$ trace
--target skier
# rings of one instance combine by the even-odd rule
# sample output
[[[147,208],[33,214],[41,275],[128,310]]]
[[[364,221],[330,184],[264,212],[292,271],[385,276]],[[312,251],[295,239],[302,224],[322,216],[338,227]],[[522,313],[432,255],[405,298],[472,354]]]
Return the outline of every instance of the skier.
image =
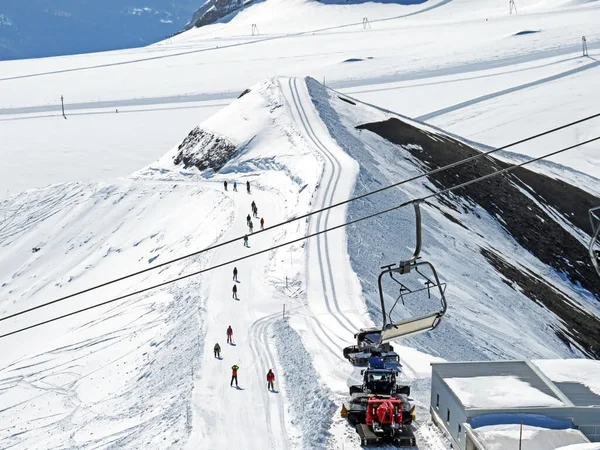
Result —
[[[250,220],[248,225],[249,227],[250,233],[253,233],[253,224],[252,220]]]
[[[247,192],[250,193],[250,184],[248,180],[246,184],[247,188]]]
[[[214,354],[215,358],[220,358],[220,353],[221,349],[219,344],[217,342],[214,347]]]
[[[270,390],[274,390],[274,381],[275,377],[273,371],[272,373],[272,369],[269,369],[269,370],[266,377],[267,379],[268,385],[268,389]]]
[[[226,192],[227,190],[227,181],[224,181],[224,188]]]
[[[237,286],[238,285],[234,284],[232,290],[232,297],[235,299],[239,298],[237,296]]]
[[[248,241],[248,237],[246,234],[243,239],[244,243],[245,248],[246,247],[249,247]]]
[[[229,326],[228,327],[226,332],[227,336],[227,343],[231,344],[233,343],[232,340],[233,331],[231,325]]]
[[[261,218],[260,223],[261,229],[264,229],[264,218]]]
[[[233,191],[237,192],[237,182],[234,182],[233,187]]]
[[[233,365],[231,369],[232,369],[232,376],[230,384],[231,387],[233,384],[234,379],[236,383],[236,387],[238,387],[237,372],[239,368],[239,366],[235,365]]]
[[[233,272],[233,280],[236,281],[238,280],[238,272],[237,267],[234,267]]]

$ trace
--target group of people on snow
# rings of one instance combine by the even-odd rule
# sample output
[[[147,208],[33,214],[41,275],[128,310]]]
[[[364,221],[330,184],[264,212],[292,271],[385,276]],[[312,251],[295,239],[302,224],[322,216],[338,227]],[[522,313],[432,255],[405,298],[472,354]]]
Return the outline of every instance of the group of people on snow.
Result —
[[[247,224],[250,233],[253,233],[254,224],[252,220],[252,218],[250,214],[248,214],[246,218],[247,220]],[[251,206],[252,211],[252,215],[256,218],[258,218],[258,209],[256,205],[255,201],[252,201]],[[260,218],[260,223],[261,229],[264,229],[264,218]],[[247,235],[246,235],[244,239],[246,242]]]
[[[275,376],[271,368],[266,375],[267,382],[267,386],[269,390],[274,391],[274,386]],[[239,367],[236,363],[231,367],[232,371],[232,375],[230,383],[230,386],[233,386],[234,380],[237,388],[238,386],[238,380],[237,376]],[[233,330],[230,324],[226,331],[227,343],[233,345]],[[221,348],[219,344],[215,342],[214,349],[214,357],[221,360]],[[237,277],[237,271],[236,269],[234,277],[238,278]]]
[[[232,289],[232,298],[238,300],[237,294],[238,272],[237,266],[233,268],[233,279],[234,283]],[[235,381],[236,387],[238,387],[238,371],[240,368],[236,363],[231,367],[232,373],[230,384],[231,387]],[[271,368],[266,375],[268,389],[274,392],[274,386],[275,376]],[[233,330],[230,324],[226,331],[227,343],[233,345]],[[214,351],[214,357],[221,360],[221,346],[216,342],[213,349]],[[252,213],[253,217],[258,218],[258,209],[254,199],[251,204]],[[247,220],[247,225],[249,228],[250,233],[253,233],[253,224],[251,215],[248,213]],[[243,239],[245,247],[248,247],[248,235],[245,235]],[[261,229],[264,229],[264,218],[260,218],[260,223]],[[250,193],[250,182],[246,181],[247,192]],[[226,192],[228,189],[228,182],[224,180],[224,188]],[[233,191],[237,191],[237,182],[233,182]]]
[[[246,182],[247,192],[249,193],[251,192],[250,187],[250,182],[248,181]],[[224,186],[224,190],[227,191],[228,189],[228,182],[226,181],[223,182]],[[234,181],[233,186],[233,191],[237,192],[237,182]]]
[[[252,222],[252,218],[250,214],[248,214],[247,219],[247,225],[249,229],[249,233],[252,234],[254,227],[254,223]],[[258,218],[258,209],[254,200],[251,204],[252,214],[253,217]],[[248,240],[248,235],[245,235],[243,239],[243,243],[245,247],[249,247]],[[246,182],[247,192],[251,194],[250,184],[249,180]],[[264,229],[264,218],[260,218],[260,225],[261,229]],[[224,180],[224,188],[226,192],[228,189],[228,182]],[[237,191],[237,182],[234,181],[233,186],[233,191]]]

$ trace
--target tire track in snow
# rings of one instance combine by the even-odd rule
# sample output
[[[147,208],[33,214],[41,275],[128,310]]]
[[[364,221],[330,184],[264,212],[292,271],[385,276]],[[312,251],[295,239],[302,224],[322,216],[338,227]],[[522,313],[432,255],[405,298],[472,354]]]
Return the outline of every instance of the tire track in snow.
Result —
[[[327,148],[318,137],[309,121],[308,116],[301,101],[297,86],[297,78],[290,78],[289,81],[292,97],[306,135],[314,144],[317,149],[325,158],[329,163],[332,169],[332,173],[328,180],[321,204],[321,208],[328,206],[333,204],[333,199],[341,174],[341,165],[338,160]],[[340,325],[352,334],[356,333],[360,327],[355,326],[350,319],[344,314],[339,305],[335,289],[335,283],[332,271],[329,250],[327,234],[317,236],[317,249],[324,296],[327,304],[328,311],[333,315]],[[327,228],[329,218],[331,210],[327,210],[325,214],[320,213],[317,218],[317,231]],[[331,294],[335,308],[339,314],[339,316],[333,313],[331,306],[331,300],[327,288],[327,280],[331,288]],[[323,261],[323,254],[324,252],[327,268],[327,276],[324,272]],[[349,327],[343,323],[340,318],[343,318]],[[333,189],[331,186],[333,181]]]
[[[264,376],[265,367],[274,368],[276,361],[269,347],[268,336],[268,331],[279,315],[279,312],[257,320],[251,326],[248,333],[249,335],[250,346],[255,357],[255,361],[260,363],[255,366],[257,376],[260,378]],[[266,418],[266,422],[271,448],[279,448],[277,443],[273,441],[273,430],[272,426],[273,422],[271,410],[270,392],[266,392],[262,397],[265,405]],[[284,444],[284,448],[289,448],[289,442],[284,414],[285,410],[281,395],[277,394],[276,400],[279,418],[279,422],[280,430],[283,435],[282,440]]]

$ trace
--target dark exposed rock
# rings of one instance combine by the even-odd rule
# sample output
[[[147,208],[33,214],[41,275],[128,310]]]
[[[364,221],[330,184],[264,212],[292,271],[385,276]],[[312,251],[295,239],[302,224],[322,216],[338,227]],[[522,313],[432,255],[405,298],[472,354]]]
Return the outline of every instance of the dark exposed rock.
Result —
[[[178,151],[173,161],[177,165],[182,164],[186,168],[194,166],[201,171],[208,169],[212,169],[217,172],[229,161],[236,151],[237,147],[224,137],[217,136],[198,127],[195,127],[178,147]]]
[[[251,92],[252,91],[248,88],[249,89],[245,89],[238,97],[238,99]]]
[[[235,0],[210,0],[201,6],[193,15],[192,19],[185,28],[185,30],[195,27],[200,27],[214,23],[220,19],[244,7],[253,3],[253,1]]]
[[[508,280],[516,284],[526,296],[547,308],[563,320],[568,326],[563,329],[555,329],[557,336],[564,342],[570,346],[573,341],[579,344],[582,350],[590,356],[600,360],[600,319],[592,315],[588,312],[573,305],[567,297],[530,271],[522,267],[518,268],[508,262],[496,252],[491,250],[482,248],[481,253],[492,266]],[[514,288],[513,284],[505,280],[506,284]],[[569,309],[564,307],[570,303]]]

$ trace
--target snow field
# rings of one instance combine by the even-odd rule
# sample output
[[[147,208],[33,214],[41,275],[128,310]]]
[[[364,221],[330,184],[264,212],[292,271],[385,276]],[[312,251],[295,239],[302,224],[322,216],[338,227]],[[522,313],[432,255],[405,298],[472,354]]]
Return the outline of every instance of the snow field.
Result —
[[[67,120],[62,119],[59,103],[57,112],[20,115],[0,115],[0,132],[1,138],[0,154],[3,164],[0,170],[0,199],[31,188],[72,181],[109,181],[116,177],[125,177],[159,157],[199,122],[220,110],[225,104],[217,102],[200,103],[159,105],[155,107],[118,107],[118,113],[112,108],[71,111],[67,105]]]
[[[196,368],[204,319],[197,315],[201,304],[197,280],[192,279],[81,314],[2,340],[1,397],[2,404],[0,446],[23,449],[64,447],[75,448],[104,447],[114,445],[124,448],[137,448],[143,441],[151,447],[179,447],[186,437],[187,409],[192,388],[192,374]],[[4,316],[133,271],[139,270],[214,242],[228,226],[231,219],[228,201],[220,192],[195,185],[129,182],[112,185],[70,183],[32,192],[7,199],[15,213],[3,224],[0,239],[4,255],[0,268],[3,294],[1,306]],[[136,290],[205,266],[207,258],[200,256],[83,296],[74,298],[2,323],[2,333],[7,332]],[[209,218],[217,218],[224,228],[216,227]],[[31,253],[32,246],[40,246],[40,252]]]

